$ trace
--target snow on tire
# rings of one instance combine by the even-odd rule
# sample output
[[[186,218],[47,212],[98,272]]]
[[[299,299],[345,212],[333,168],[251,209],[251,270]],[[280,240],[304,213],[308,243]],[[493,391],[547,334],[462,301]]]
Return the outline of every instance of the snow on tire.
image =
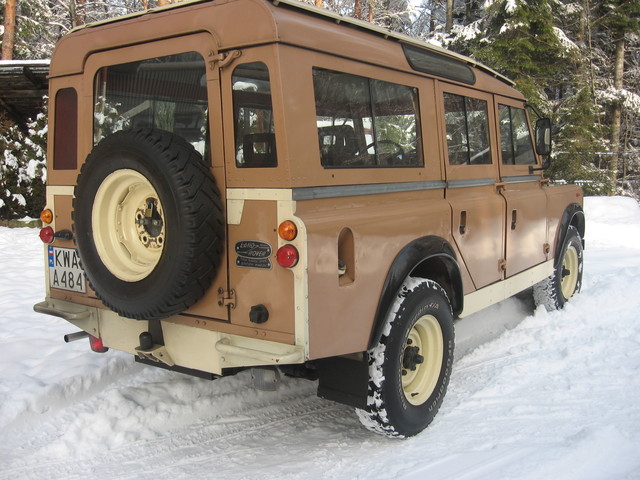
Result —
[[[562,309],[572,296],[580,291],[581,287],[583,268],[583,250],[581,238],[577,229],[573,226],[569,226],[565,238],[556,266],[553,274],[537,284],[533,288],[533,297],[536,306],[544,305],[548,311]]]
[[[367,408],[356,410],[361,423],[370,430],[390,437],[403,438],[416,435],[430,424],[442,403],[450,377],[454,353],[454,338],[453,315],[449,300],[443,288],[434,281],[417,278],[408,278],[401,288],[386,320],[383,333],[377,345],[368,351],[369,363],[369,378]]]
[[[104,139],[92,150],[79,174],[73,202],[73,220],[74,236],[82,264],[90,284],[104,304],[122,316],[143,320],[160,319],[182,312],[201,298],[209,287],[221,261],[224,237],[224,222],[220,195],[208,165],[189,143],[172,133],[157,129],[143,128],[118,132]]]

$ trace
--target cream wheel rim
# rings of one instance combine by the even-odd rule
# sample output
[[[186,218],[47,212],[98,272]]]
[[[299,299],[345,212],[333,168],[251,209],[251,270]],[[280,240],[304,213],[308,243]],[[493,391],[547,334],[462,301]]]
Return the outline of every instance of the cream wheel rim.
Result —
[[[441,370],[444,347],[441,327],[435,317],[431,315],[424,315],[418,319],[411,329],[406,340],[401,361],[402,385],[403,391],[408,402],[413,405],[420,405],[427,401],[435,389]]]
[[[571,298],[575,292],[578,278],[579,260],[578,253],[575,247],[571,245],[569,245],[565,252],[562,267],[561,291],[565,299]]]
[[[160,259],[164,247],[166,226],[163,208],[156,191],[149,181],[138,171],[127,169],[122,169],[109,174],[99,187],[95,197],[92,212],[93,239],[98,253],[103,263],[112,274],[121,280],[128,282],[134,282],[144,279],[154,270]]]

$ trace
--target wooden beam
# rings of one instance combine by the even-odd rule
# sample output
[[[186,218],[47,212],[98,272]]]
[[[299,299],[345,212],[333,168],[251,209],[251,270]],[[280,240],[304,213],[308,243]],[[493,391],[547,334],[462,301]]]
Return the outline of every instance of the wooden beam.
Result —
[[[9,104],[2,98],[0,98],[0,106],[14,122],[23,128],[26,126],[26,118],[24,118],[20,112],[16,110],[13,106]]]
[[[44,87],[43,83],[33,72],[28,66],[24,66],[23,69],[23,74],[36,88],[41,89]]]

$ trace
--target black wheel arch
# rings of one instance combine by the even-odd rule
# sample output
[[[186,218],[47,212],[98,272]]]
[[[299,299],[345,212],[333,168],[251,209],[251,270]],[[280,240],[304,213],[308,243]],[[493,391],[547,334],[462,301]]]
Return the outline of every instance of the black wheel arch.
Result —
[[[554,255],[554,264],[556,267],[559,260],[561,251],[564,244],[569,226],[574,226],[580,235],[583,249],[585,248],[585,243],[584,239],[585,231],[585,216],[582,206],[576,203],[571,203],[564,211],[556,232],[556,241]]]
[[[369,341],[368,348],[373,348],[378,342],[381,336],[385,320],[400,288],[407,277],[412,276],[433,280],[440,284],[447,294],[451,303],[454,317],[458,315],[463,309],[463,290],[460,269],[455,252],[449,243],[443,238],[436,236],[427,236],[415,240],[404,247],[397,255],[392,263],[385,280],[376,311],[375,318]]]

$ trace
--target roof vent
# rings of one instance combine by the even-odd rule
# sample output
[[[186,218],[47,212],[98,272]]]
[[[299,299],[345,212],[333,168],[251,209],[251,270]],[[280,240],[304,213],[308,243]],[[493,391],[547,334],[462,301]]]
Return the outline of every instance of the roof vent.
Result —
[[[446,78],[471,85],[475,84],[476,80],[475,74],[469,66],[458,60],[439,54],[408,45],[402,45],[403,49],[408,62],[414,70],[421,72]]]

